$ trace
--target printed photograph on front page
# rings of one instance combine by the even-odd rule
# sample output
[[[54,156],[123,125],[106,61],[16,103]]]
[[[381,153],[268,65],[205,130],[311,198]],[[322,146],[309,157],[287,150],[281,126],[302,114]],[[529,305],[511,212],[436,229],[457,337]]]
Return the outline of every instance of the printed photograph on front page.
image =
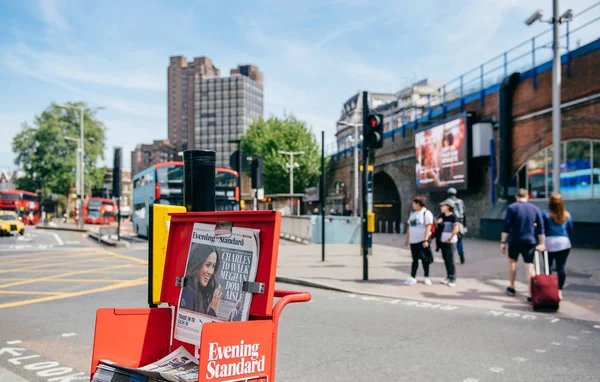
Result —
[[[175,335],[178,340],[198,345],[202,324],[206,322],[221,321],[239,321],[247,319],[252,296],[251,293],[243,291],[243,281],[254,281],[256,274],[258,255],[258,231],[241,228],[232,228],[229,234],[215,232],[216,225],[195,223],[186,266],[184,283],[180,296]]]

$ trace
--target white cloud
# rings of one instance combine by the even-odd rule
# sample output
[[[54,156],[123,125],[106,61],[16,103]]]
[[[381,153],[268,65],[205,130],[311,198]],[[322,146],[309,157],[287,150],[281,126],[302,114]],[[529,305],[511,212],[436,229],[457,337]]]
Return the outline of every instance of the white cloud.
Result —
[[[130,68],[127,72],[122,70],[122,65],[118,65],[119,69],[110,67],[115,65],[115,61],[108,61],[89,54],[83,56],[65,55],[42,50],[34,50],[22,43],[7,48],[5,53],[14,64],[6,60],[13,70],[22,72],[27,69],[21,69],[15,66],[24,66],[30,68],[41,76],[59,81],[71,81],[89,84],[139,90],[164,91],[166,87],[165,78],[155,71],[145,73],[140,71],[136,66],[126,66]]]
[[[316,48],[321,48],[329,43],[346,35],[359,30],[379,21],[382,21],[384,17],[383,15],[375,15],[377,16],[372,16],[365,19],[364,20],[351,23],[339,29],[335,30],[328,34],[315,45]]]
[[[39,7],[41,12],[41,16],[43,20],[50,26],[58,29],[65,30],[69,30],[69,25],[64,17],[61,13],[58,6],[57,0],[39,0]]]

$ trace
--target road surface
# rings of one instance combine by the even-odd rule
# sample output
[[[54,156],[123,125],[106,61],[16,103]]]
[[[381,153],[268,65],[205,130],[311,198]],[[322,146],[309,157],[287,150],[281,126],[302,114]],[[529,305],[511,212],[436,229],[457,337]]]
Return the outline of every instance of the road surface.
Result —
[[[555,318],[551,315],[515,311],[478,309],[452,305],[354,295],[280,284],[279,289],[307,290],[313,295],[312,302],[287,306],[280,321],[276,381],[562,381],[566,380],[595,381],[598,375],[597,360],[600,353],[600,327],[591,322]],[[4,238],[0,241],[0,381],[38,381],[61,382],[89,379],[95,316],[96,309],[103,307],[146,307],[147,294],[146,275],[146,246],[143,242],[124,249],[101,248],[80,233],[29,230],[24,239]]]

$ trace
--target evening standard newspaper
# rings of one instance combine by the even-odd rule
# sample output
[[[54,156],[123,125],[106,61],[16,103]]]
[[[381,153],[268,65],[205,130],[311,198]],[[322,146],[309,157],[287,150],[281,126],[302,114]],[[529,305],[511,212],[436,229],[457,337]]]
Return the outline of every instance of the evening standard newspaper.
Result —
[[[133,368],[122,366],[108,360],[101,360],[97,370],[93,377],[92,382],[110,382],[120,380],[124,380],[128,381],[135,380],[146,380],[150,382],[168,381],[177,382],[198,382],[198,360],[193,356],[182,346],[176,350],[163,358],[155,362],[140,368]],[[145,378],[139,376],[147,377]]]
[[[181,289],[174,336],[178,340],[199,346],[202,327],[205,322],[243,321],[248,319],[252,294],[242,290],[244,281],[254,282],[256,276],[260,244],[259,239],[259,230],[201,223],[195,223],[193,229],[188,255],[184,281]]]

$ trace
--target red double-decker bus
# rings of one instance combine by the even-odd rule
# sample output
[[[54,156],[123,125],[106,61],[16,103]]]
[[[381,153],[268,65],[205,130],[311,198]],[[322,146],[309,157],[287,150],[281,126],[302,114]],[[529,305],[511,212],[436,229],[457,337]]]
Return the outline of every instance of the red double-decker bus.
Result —
[[[37,193],[21,190],[4,190],[0,192],[0,210],[15,211],[25,224],[33,225],[38,223],[40,218],[40,206]]]
[[[84,222],[87,224],[110,224],[115,222],[115,217],[117,213],[117,209],[114,201],[110,199],[98,197],[92,197],[84,204]]]

